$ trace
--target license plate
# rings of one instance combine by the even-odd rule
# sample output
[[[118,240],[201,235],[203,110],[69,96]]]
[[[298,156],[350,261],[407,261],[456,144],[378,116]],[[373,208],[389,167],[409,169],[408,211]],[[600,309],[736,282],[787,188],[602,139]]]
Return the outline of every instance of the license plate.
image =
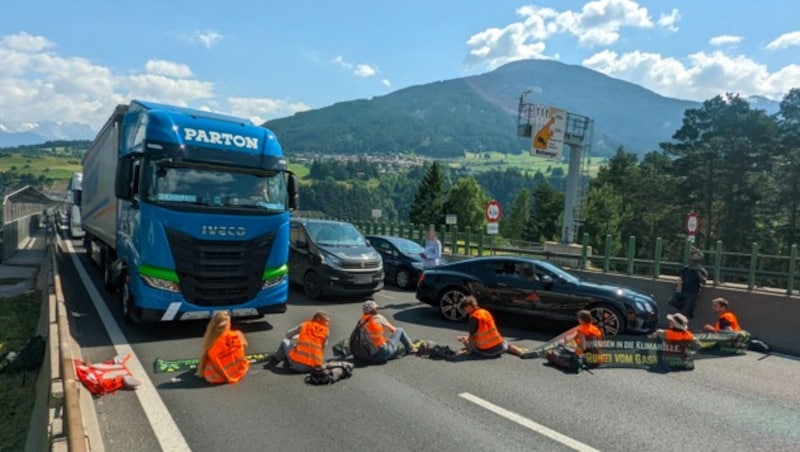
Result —
[[[354,283],[357,284],[368,284],[372,283],[372,276],[370,275],[358,275],[354,276]]]

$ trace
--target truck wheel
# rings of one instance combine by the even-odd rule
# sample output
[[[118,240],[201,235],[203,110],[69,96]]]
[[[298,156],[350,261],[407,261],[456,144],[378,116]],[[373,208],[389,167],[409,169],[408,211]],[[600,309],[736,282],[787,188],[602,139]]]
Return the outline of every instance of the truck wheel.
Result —
[[[129,289],[129,283],[125,283],[122,287],[122,292],[121,296],[122,300],[123,318],[125,325],[135,325],[141,323],[141,320],[136,313],[135,300]]]
[[[304,276],[303,281],[304,292],[307,297],[315,300],[320,298],[322,295],[322,290],[319,277],[316,272],[310,271]]]
[[[102,252],[102,265],[103,275],[104,289],[108,292],[112,293],[116,291],[118,287],[114,279],[113,270],[113,259],[110,252],[107,249]]]

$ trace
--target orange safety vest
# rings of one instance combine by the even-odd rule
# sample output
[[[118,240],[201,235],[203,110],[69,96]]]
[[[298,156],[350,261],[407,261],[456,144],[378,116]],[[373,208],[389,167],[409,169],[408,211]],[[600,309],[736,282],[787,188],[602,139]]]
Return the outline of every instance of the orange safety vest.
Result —
[[[588,324],[581,324],[577,327],[576,332],[576,342],[578,346],[576,350],[576,354],[582,354],[585,346],[583,342],[584,338],[587,342],[589,341],[600,340],[603,338],[603,332],[595,325],[590,323]]]
[[[387,341],[384,335],[384,328],[379,322],[375,320],[374,314],[363,314],[360,319],[359,323],[363,323],[368,333],[372,343],[377,348],[381,348]]]
[[[480,350],[488,350],[503,343],[503,339],[497,329],[492,315],[486,310],[482,308],[476,308],[470,316],[478,321],[478,327],[472,338],[474,341],[476,348]]]
[[[289,351],[288,356],[292,362],[309,367],[320,367],[324,365],[324,347],[328,337],[329,331],[327,326],[319,322],[309,320],[302,324],[299,331],[299,336],[296,345]]]
[[[689,331],[684,331],[676,329],[668,329],[664,331],[664,339],[669,342],[688,342],[694,340],[693,334]]]
[[[720,315],[718,320],[715,325],[715,331],[720,333],[721,329],[719,319],[723,319],[727,320],[730,325],[731,330],[735,332],[740,331],[740,326],[736,317],[732,312],[726,311]]]
[[[206,381],[213,384],[222,383],[235,383],[242,379],[249,369],[250,363],[245,354],[245,349],[243,337],[241,332],[229,330],[219,337],[208,351],[203,371],[203,376]]]

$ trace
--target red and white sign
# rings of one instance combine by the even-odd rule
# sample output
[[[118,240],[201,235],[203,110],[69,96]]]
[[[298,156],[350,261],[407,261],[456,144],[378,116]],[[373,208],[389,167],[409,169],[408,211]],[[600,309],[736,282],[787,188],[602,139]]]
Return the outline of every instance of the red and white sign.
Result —
[[[491,200],[487,205],[485,213],[486,220],[490,223],[496,223],[500,221],[501,217],[501,207],[499,203],[495,200]]]
[[[687,220],[686,226],[687,234],[690,236],[694,236],[697,234],[699,227],[699,222],[698,215],[693,212],[688,215]]]

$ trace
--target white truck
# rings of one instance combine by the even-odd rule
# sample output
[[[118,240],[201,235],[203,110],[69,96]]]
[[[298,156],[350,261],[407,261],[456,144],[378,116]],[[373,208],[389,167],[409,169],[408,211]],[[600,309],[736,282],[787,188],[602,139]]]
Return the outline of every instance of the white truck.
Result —
[[[84,237],[84,231],[81,226],[81,214],[80,210],[82,194],[82,173],[74,173],[69,182],[64,204],[64,223],[70,238],[80,238]]]

